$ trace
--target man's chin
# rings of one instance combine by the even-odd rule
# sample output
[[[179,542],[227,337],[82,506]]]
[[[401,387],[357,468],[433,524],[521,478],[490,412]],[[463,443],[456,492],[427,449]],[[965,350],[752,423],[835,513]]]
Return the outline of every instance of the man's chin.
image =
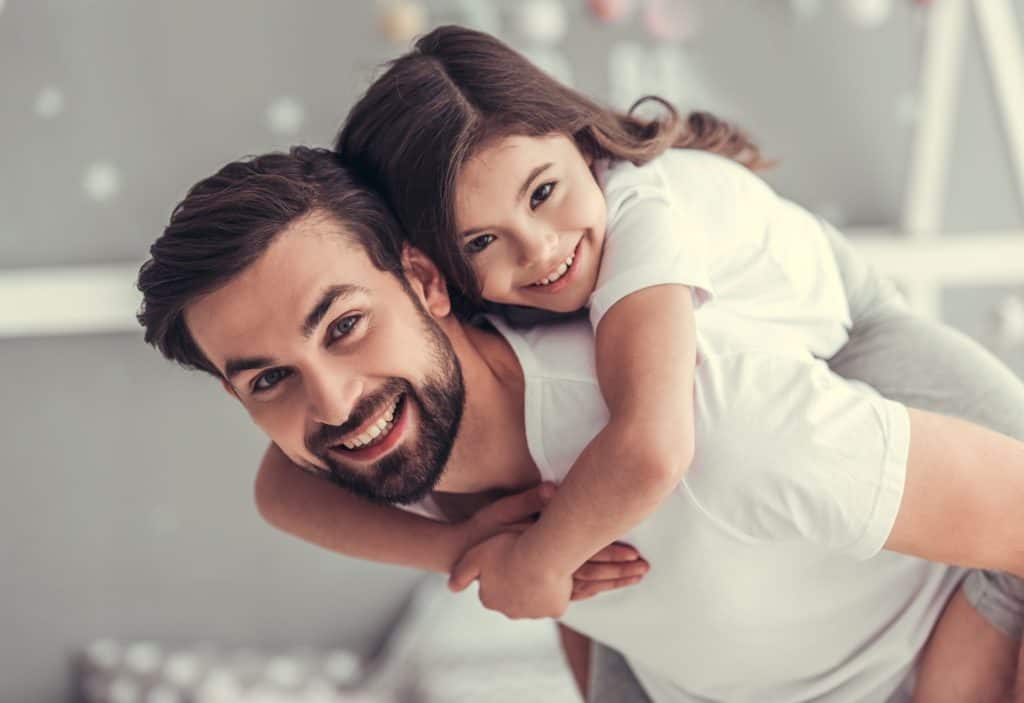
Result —
[[[443,463],[436,467],[426,467],[410,462],[404,452],[396,451],[372,467],[373,478],[369,481],[364,474],[366,467],[360,469],[350,468],[330,457],[321,457],[328,468],[327,474],[334,483],[373,503],[389,505],[394,504],[406,505],[420,501],[429,496],[439,482],[444,468]]]

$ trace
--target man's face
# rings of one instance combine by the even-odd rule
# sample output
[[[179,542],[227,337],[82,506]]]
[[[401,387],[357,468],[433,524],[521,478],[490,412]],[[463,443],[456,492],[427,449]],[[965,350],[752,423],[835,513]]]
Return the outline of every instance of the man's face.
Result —
[[[448,338],[421,303],[422,288],[406,289],[395,275],[377,269],[355,237],[338,220],[316,213],[293,222],[254,264],[216,291],[194,302],[184,311],[187,324],[196,341],[254,420],[294,463],[328,473],[335,482],[375,502],[413,502],[426,496],[439,481],[460,422],[465,397],[460,368]]]

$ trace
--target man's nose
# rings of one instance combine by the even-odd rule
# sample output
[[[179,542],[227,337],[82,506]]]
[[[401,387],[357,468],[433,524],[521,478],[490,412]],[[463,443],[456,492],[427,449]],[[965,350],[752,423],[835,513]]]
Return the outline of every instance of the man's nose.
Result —
[[[310,413],[314,421],[324,425],[337,426],[347,421],[352,411],[362,394],[363,384],[357,377],[349,376],[341,378],[326,374],[309,383],[309,391]]]

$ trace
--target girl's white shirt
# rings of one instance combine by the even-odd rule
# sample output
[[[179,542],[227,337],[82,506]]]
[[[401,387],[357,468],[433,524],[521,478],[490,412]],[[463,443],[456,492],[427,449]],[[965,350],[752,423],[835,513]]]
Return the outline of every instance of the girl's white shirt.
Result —
[[[590,301],[590,316],[594,330],[610,308],[623,297],[649,286],[676,283],[693,287],[699,343],[717,348],[743,336],[775,350],[829,358],[847,341],[851,318],[842,281],[820,217],[777,195],[763,180],[741,164],[702,150],[673,149],[642,166],[621,162],[595,164],[595,171],[608,203],[607,231],[598,280]]]

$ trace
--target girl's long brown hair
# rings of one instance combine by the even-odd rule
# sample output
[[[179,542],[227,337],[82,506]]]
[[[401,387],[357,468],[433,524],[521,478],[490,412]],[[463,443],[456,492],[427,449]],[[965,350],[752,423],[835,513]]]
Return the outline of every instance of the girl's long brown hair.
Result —
[[[350,112],[334,146],[344,160],[388,199],[413,244],[427,253],[447,276],[457,308],[464,312],[479,308],[481,301],[478,285],[458,237],[454,221],[455,183],[461,166],[489,141],[508,136],[543,136],[558,132],[572,137],[584,155],[644,164],[670,148],[700,149],[723,155],[754,169],[764,165],[758,149],[739,129],[705,112],[692,112],[684,120],[670,103],[654,96],[643,99],[657,101],[665,110],[661,119],[642,119],[631,110],[625,113],[605,108],[548,76],[515,51],[488,34],[456,26],[442,26],[419,39],[411,51],[393,61]]]

